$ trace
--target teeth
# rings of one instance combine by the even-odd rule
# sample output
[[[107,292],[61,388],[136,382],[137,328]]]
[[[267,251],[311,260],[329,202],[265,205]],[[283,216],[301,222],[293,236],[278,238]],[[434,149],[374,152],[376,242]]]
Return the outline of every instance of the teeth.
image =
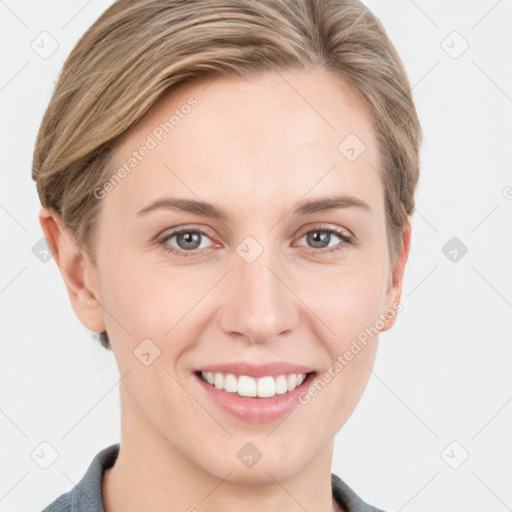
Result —
[[[293,390],[305,380],[307,374],[296,374],[280,375],[276,378],[269,376],[258,378],[242,375],[237,378],[232,374],[227,374],[207,372],[201,372],[202,378],[217,389],[247,397],[272,397],[278,394],[283,394]]]
[[[253,397],[257,396],[258,392],[258,385],[257,387],[258,382],[254,378],[247,376],[240,376],[238,379],[238,384],[237,388],[238,394],[242,396]]]

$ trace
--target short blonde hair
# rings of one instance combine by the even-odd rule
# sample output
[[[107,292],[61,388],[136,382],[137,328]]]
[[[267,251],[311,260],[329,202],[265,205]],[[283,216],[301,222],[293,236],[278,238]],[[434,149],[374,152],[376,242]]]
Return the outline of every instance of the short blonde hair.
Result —
[[[419,176],[419,151],[422,135],[407,76],[401,60],[378,19],[358,0],[116,0],[93,24],[80,39],[66,60],[41,123],[34,150],[32,174],[42,206],[54,209],[75,235],[78,243],[95,262],[95,236],[101,204],[94,191],[108,181],[112,173],[113,149],[122,134],[134,125],[163,94],[176,86],[199,78],[220,76],[249,78],[267,71],[294,69],[324,69],[343,77],[354,89],[372,118],[382,160],[381,175],[385,192],[387,238],[392,267],[397,263],[403,237],[403,228],[414,209],[414,192]],[[110,348],[107,333],[102,332],[99,339],[104,348]]]

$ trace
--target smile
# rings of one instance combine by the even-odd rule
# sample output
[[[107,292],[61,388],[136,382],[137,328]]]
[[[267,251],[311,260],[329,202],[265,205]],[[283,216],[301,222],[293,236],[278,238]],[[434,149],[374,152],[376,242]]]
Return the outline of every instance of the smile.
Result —
[[[236,376],[232,374],[225,374],[218,372],[200,372],[201,378],[217,389],[237,394],[244,397],[255,397],[266,398],[291,392],[305,380],[307,374],[302,373],[298,374],[294,373],[275,377],[271,376],[266,376],[259,378],[255,378],[245,375]]]
[[[192,374],[205,396],[213,405],[229,415],[245,422],[258,423],[273,422],[289,414],[297,407],[301,405],[299,398],[301,394],[305,393],[314,380],[317,372],[314,371],[300,374],[282,374],[274,376],[268,376],[254,377],[241,374],[237,376],[228,373],[196,371]]]

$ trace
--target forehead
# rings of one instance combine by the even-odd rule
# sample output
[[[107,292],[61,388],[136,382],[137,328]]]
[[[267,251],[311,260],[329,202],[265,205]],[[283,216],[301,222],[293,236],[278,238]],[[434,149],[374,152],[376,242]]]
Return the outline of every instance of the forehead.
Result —
[[[350,191],[366,198],[367,202],[378,201],[382,192],[378,173],[379,157],[373,130],[373,121],[356,94],[345,80],[322,71],[296,72],[268,72],[252,79],[218,77],[184,84],[165,94],[123,138],[116,148],[115,170],[125,167],[125,176],[108,195],[115,197],[115,203],[136,212],[147,205],[148,201],[164,194],[217,201],[231,191],[237,192],[229,201],[242,207],[250,200],[270,206],[274,200],[284,200],[286,195],[302,197],[310,190],[316,194]]]

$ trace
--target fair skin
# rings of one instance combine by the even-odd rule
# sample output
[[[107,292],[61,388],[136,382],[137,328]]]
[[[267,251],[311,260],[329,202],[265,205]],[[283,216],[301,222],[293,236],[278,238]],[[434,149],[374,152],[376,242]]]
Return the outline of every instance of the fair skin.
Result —
[[[114,467],[104,474],[103,497],[106,512],[197,510],[201,512],[339,510],[333,501],[330,477],[335,436],[356,407],[367,384],[376,354],[378,337],[373,338],[308,404],[299,406],[284,419],[265,423],[245,422],[223,411],[203,393],[192,371],[200,365],[237,361],[260,363],[279,360],[312,365],[320,376],[350,345],[356,336],[400,300],[403,272],[409,250],[410,231],[406,230],[398,265],[392,270],[386,241],[384,191],[378,170],[380,163],[372,121],[345,82],[321,71],[270,73],[253,80],[218,78],[187,84],[162,98],[124,138],[116,151],[116,170],[142,145],[155,128],[193,95],[199,104],[103,199],[96,247],[97,266],[83,250],[81,258],[75,251],[76,241],[56,213],[41,208],[40,221],[46,237],[50,239],[76,316],[93,332],[107,331],[121,376],[121,450]],[[195,213],[161,208],[139,216],[137,212],[162,196],[214,202],[232,217],[225,221]],[[334,195],[351,195],[367,203],[369,209],[350,207],[298,215],[292,212],[298,201]],[[314,246],[305,234],[330,228],[352,234],[358,243],[350,245],[332,233],[328,244]],[[367,147],[352,163],[337,148],[348,133],[355,133]],[[205,231],[192,251],[178,235],[160,245],[155,241],[181,227]],[[147,367],[132,352],[147,337],[160,349],[160,356]],[[236,248],[250,235],[264,250],[250,265],[237,253]],[[249,441],[263,454],[252,468],[241,463],[236,453]],[[167,252],[164,246],[190,253],[187,257]],[[381,331],[391,328],[397,316],[385,321]],[[342,249],[330,254],[325,252],[336,245]]]

